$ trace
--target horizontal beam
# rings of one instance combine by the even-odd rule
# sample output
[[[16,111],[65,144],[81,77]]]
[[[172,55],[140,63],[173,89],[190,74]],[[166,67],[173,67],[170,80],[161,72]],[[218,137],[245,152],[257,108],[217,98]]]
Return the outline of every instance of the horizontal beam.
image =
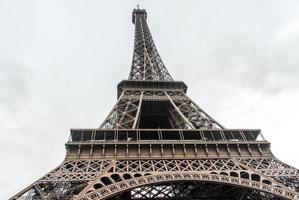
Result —
[[[69,159],[137,159],[193,159],[220,158],[229,158],[233,157],[242,158],[269,157],[273,156],[270,150],[270,143],[266,142],[236,143],[164,143],[123,143],[104,143],[82,142],[67,142],[66,147],[67,153],[66,157]]]
[[[145,91],[155,90],[162,91],[160,90],[173,91],[182,91],[186,93],[187,91],[187,86],[184,82],[180,81],[148,81],[144,80],[140,81],[136,80],[124,80],[120,82],[117,87],[117,92],[118,98],[122,92],[122,91],[127,90],[135,90],[133,91],[140,90],[147,90]]]
[[[259,129],[71,129],[71,132],[69,142],[75,142],[94,141],[101,142],[99,141],[108,142],[113,141],[124,142],[128,142],[155,141],[153,142],[162,141],[179,141],[206,142],[212,141],[213,142],[239,142],[262,141],[266,141],[259,137],[262,131]]]

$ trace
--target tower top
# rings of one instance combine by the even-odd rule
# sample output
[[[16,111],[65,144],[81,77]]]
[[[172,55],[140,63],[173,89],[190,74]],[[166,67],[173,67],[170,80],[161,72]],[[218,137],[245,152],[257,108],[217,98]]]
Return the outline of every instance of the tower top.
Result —
[[[130,75],[129,76],[129,80],[150,81],[173,81],[173,80],[166,68],[161,58],[155,45],[148,26],[147,23],[147,13],[145,9],[140,9],[138,5],[136,10],[135,8],[132,13],[132,21],[135,26],[135,33],[134,46],[133,59],[131,67]]]
[[[143,16],[146,21],[147,17],[147,13],[145,9],[141,9],[140,10],[139,5],[137,5],[137,9],[134,9],[132,13],[132,23],[135,24],[136,17],[137,15],[142,16]]]

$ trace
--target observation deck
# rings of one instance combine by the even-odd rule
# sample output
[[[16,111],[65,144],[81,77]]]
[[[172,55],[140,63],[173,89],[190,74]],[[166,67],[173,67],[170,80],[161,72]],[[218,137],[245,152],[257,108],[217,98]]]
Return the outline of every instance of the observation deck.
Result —
[[[156,81],[138,80],[124,80],[120,82],[117,87],[117,97],[119,98],[120,94],[121,96],[122,91],[160,91],[183,91],[185,94],[187,91],[187,86],[184,82],[180,81]]]
[[[206,158],[225,157],[229,158],[234,157],[268,157],[272,156],[270,149],[270,143],[263,138],[260,129],[197,129],[193,130],[189,129],[71,129],[70,140],[66,143],[67,155],[67,159],[73,159],[81,158],[88,159],[92,158],[103,159],[112,159],[116,158],[127,159],[153,159],[160,158],[167,159]]]

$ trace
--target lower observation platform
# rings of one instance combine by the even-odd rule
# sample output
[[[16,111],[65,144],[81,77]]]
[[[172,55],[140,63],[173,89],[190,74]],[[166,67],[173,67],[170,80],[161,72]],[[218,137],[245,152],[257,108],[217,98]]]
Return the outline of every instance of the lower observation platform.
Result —
[[[67,155],[67,159],[113,159],[117,158],[122,159],[183,159],[213,158],[250,157],[271,157],[270,144],[268,141],[264,140],[259,129],[203,129],[199,130],[175,129],[86,129],[72,129],[69,141],[66,143]]]
[[[141,129],[71,129],[70,142],[91,141],[114,141],[123,142],[146,141],[168,141],[166,140],[175,141],[192,141],[205,142],[210,141],[219,142],[223,141],[228,142],[243,142],[251,141],[264,140],[260,129],[194,129]]]

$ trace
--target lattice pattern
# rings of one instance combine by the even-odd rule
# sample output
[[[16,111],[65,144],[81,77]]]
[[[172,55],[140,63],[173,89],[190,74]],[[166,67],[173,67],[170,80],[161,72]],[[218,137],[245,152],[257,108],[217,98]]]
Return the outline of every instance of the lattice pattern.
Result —
[[[86,180],[85,182],[37,182],[29,188],[23,193],[19,196],[13,198],[11,199],[22,200],[43,200],[48,199],[50,200],[71,199],[81,191],[87,184]]]
[[[24,199],[28,200],[43,199],[70,199],[76,194],[77,194],[87,185],[88,181],[92,181],[102,173],[111,164],[111,160],[66,160],[58,167],[50,172],[12,198],[13,199],[23,200]]]
[[[132,199],[184,199],[206,199],[237,200],[244,199],[245,195],[248,200],[250,196],[254,196],[257,199],[262,200],[265,195],[262,193],[248,190],[243,188],[232,186],[219,184],[204,182],[183,182],[179,183],[170,183],[162,185],[153,185],[136,188],[131,191],[130,195]],[[267,195],[269,200],[269,198],[274,199],[274,195]]]
[[[96,178],[110,163],[109,161],[105,160],[69,160],[64,162],[59,166],[59,167],[52,171],[42,178],[41,177],[40,181],[75,181],[92,180]]]
[[[105,129],[130,129],[135,128],[134,126],[136,125],[138,116],[138,110],[140,107],[142,99],[142,92],[136,92],[134,96],[139,95],[138,97],[140,97],[138,99],[132,98],[129,97],[133,94],[123,92],[116,104],[112,110],[104,121],[100,127],[100,128]]]
[[[267,176],[272,177],[279,182],[289,187],[294,189],[299,192],[299,170],[284,163],[274,157],[272,158],[252,158],[240,159],[240,162],[253,169]]]
[[[110,169],[109,173],[136,173],[145,174],[149,172],[153,173],[176,172],[182,172],[195,171],[200,172],[205,171],[214,172],[212,171],[218,172],[223,171],[221,172],[241,171],[246,169],[241,166],[237,164],[231,159],[210,159],[208,160],[121,160],[117,161],[115,165]]]
[[[89,199],[105,199],[123,191],[132,190],[137,187],[144,186],[146,187],[153,184],[169,182],[178,181],[190,181],[211,182],[234,185],[249,189],[250,190],[259,190],[277,196],[283,197],[289,199],[297,199],[297,193],[257,172],[240,164],[232,159],[206,159],[204,160],[118,160],[111,164],[107,173],[103,174],[96,179],[78,195],[78,199],[86,200]]]
[[[206,113],[189,98],[187,97],[185,93],[181,92],[167,92],[167,96],[168,95],[171,102],[173,102],[174,107],[177,108],[178,113],[181,113],[187,121],[186,123],[188,128],[192,129],[211,128],[224,128],[222,125],[217,122],[211,117]]]
[[[280,176],[299,176],[299,170],[284,163],[275,158],[247,158],[245,159],[240,159],[240,162],[266,175],[267,176],[277,177]]]
[[[173,81],[172,77],[171,77],[162,61],[162,60],[156,48],[146,21],[146,14],[145,10],[137,10],[132,14],[134,15],[135,33],[134,50],[131,71],[129,76],[129,80],[160,80]]]
[[[225,128],[217,122],[205,112],[190,99],[186,95],[183,91],[176,91],[178,92],[170,91],[161,91],[123,91],[122,95],[120,96],[118,101],[100,127],[100,128],[105,129],[132,129],[137,128],[141,110],[140,109],[141,105],[143,101],[165,101],[170,102],[171,106],[169,108],[168,119],[172,126],[172,128],[187,129],[202,129]]]
[[[173,173],[163,173],[155,175],[150,175],[137,177],[126,180],[122,180],[118,182],[113,182],[108,178],[101,180],[110,181],[112,183],[104,187],[102,184],[96,184],[94,188],[81,197],[80,193],[77,199],[85,200],[106,199],[124,191],[131,190],[135,188],[159,183],[176,182],[189,181],[212,182],[227,184],[233,185],[246,188],[253,190],[257,190],[272,194],[276,196],[281,197],[288,199],[294,199],[294,200],[298,198],[297,193],[287,189],[287,188],[282,189],[281,187],[260,182],[237,177],[233,177],[225,175],[211,174],[188,172],[190,173],[181,173],[175,172]]]
[[[174,107],[170,109],[169,112],[170,115],[169,120],[172,126],[177,129],[189,129],[190,127],[186,121],[186,120],[183,115],[179,113],[175,107]]]
[[[133,189],[139,187],[151,188],[149,185],[159,183],[161,184],[174,181],[176,186],[178,181],[200,181],[200,183],[213,182],[221,185],[229,184],[244,188],[251,192],[255,190],[263,191],[272,195],[283,197],[289,199],[296,199],[298,194],[290,190],[286,187],[263,175],[257,171],[266,166],[259,165],[255,165],[257,172],[247,165],[244,160],[240,160],[240,164],[233,159],[204,159],[202,160],[118,160],[114,161],[104,160],[88,160],[66,161],[57,168],[42,178],[22,192],[15,199],[23,199],[28,197],[30,199],[43,199],[47,198],[68,199],[74,194],[78,194],[78,199],[105,199],[123,191],[130,190],[134,191],[140,195],[140,189]],[[164,191],[173,191],[170,187],[162,187]],[[259,163],[260,158],[255,161],[251,160],[247,163]],[[146,195],[149,190],[145,190],[142,194]],[[88,186],[86,181],[92,181]]]

